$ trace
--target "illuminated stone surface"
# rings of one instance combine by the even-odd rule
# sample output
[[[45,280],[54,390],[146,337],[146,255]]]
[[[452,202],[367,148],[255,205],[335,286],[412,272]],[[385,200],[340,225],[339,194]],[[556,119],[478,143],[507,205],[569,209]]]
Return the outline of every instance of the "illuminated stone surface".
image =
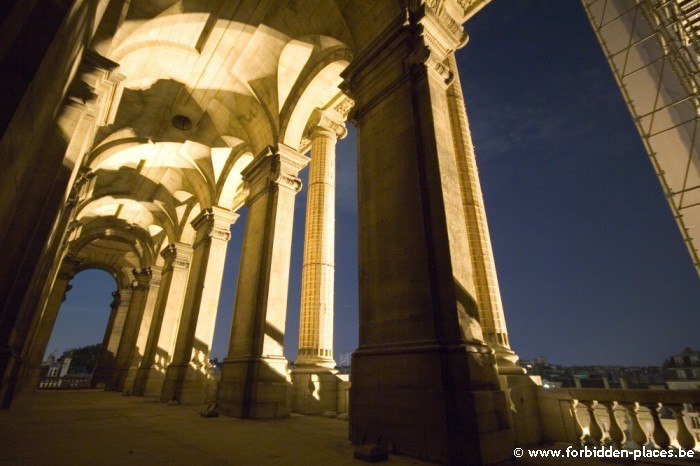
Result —
[[[111,272],[118,287],[93,384],[112,390],[157,397],[163,402],[194,403],[216,400],[218,412],[241,418],[287,417],[291,411],[329,415],[350,413],[350,438],[354,444],[381,444],[408,455],[450,463],[496,462],[511,457],[514,432],[503,374],[514,374],[486,221],[453,53],[467,42],[462,24],[489,1],[446,0],[361,2],[353,0],[285,2],[273,1],[123,1],[75,0],[46,7],[12,1],[2,24],[9,31],[0,41],[0,51],[12,51],[3,71],[12,94],[0,112],[0,151],[7,168],[0,173],[0,239],[9,253],[0,266],[0,397],[7,408],[18,386],[30,389],[70,275],[91,267]],[[349,116],[358,129],[359,199],[360,345],[354,355],[350,406],[347,378],[335,374],[333,352],[335,144]],[[209,360],[229,229],[244,204],[247,209],[230,344],[217,387]],[[302,187],[297,174],[310,162],[298,357],[292,374],[283,353],[295,195]]]

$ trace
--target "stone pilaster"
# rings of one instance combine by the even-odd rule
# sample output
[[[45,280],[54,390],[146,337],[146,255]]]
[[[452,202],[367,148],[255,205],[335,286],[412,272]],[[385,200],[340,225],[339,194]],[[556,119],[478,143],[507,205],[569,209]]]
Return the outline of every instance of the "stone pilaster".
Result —
[[[162,281],[162,267],[153,265],[149,269],[150,271],[149,284],[138,329],[137,337],[133,348],[129,366],[124,377],[123,390],[133,392],[133,389],[138,370],[144,358],[146,347],[150,333],[153,319],[160,294],[160,288]]]
[[[150,290],[150,284],[152,272],[150,268],[137,268],[133,270],[134,279],[131,285],[131,297],[126,315],[125,315],[114,361],[114,368],[110,377],[107,382],[107,389],[114,391],[130,390],[131,387],[126,387],[125,384],[128,372],[132,369],[132,361],[141,321]]]
[[[499,373],[506,375],[524,374],[526,370],[516,365],[518,356],[511,350],[506,325],[487,220],[474,149],[471,137],[465,104],[460,83],[456,60],[454,54],[450,54],[447,60],[450,71],[455,78],[448,89],[447,95],[461,191],[467,225],[476,296],[479,309],[479,318],[486,342],[495,350]]]
[[[73,207],[67,202],[84,157],[92,143],[98,127],[112,122],[120,99],[123,77],[117,71],[117,64],[76,43],[76,52],[59,71],[54,61],[45,61],[42,66],[49,67],[33,79],[31,86],[50,83],[51,91],[42,97],[35,92],[44,93],[35,87],[15,117],[18,125],[0,140],[0,153],[14,154],[5,158],[8,165],[0,173],[0,184],[4,187],[3,200],[0,204],[0,237],[4,246],[4,259],[0,264],[0,407],[8,407],[21,371],[21,358],[27,354],[26,342],[38,328],[38,315],[49,294],[63,256],[61,249],[66,229],[74,214]],[[82,37],[72,29],[67,29],[74,32],[62,35],[73,38]],[[83,55],[79,64],[71,61]]]
[[[100,387],[106,387],[112,380],[115,373],[115,365],[116,357],[130,305],[133,291],[130,286],[112,293],[113,295],[112,310],[102,345],[100,358],[92,380],[92,385]]]
[[[446,58],[467,41],[462,27],[438,1],[411,8],[407,17],[399,17],[344,71],[344,88],[354,100],[359,139],[358,181],[360,286],[360,346],[353,355],[351,381],[350,436],[353,443],[391,444],[396,451],[438,462],[453,464],[483,464],[506,460],[512,455],[513,435],[506,393],[501,389],[494,352],[484,341],[479,318],[467,230],[450,120],[447,90],[454,77]]]
[[[67,292],[73,287],[69,284],[73,278],[81,261],[70,257],[65,257],[62,263],[40,317],[39,323],[28,351],[28,355],[23,367],[23,372],[19,386],[20,390],[32,391],[36,389],[40,380],[41,364],[62,303],[65,301]]]
[[[153,317],[150,324],[150,329],[143,359],[139,368],[132,393],[142,396],[159,396],[161,392],[166,370],[172,360],[180,317],[182,313],[187,286],[188,274],[193,252],[192,247],[181,243],[171,243],[160,253],[165,260],[160,287]]]
[[[197,402],[204,402],[206,393],[210,365],[209,359],[225,262],[227,244],[231,236],[230,226],[237,219],[238,215],[216,206],[205,209],[192,221],[192,225],[197,232],[192,255],[192,262],[183,309],[178,327],[172,362],[167,368],[160,401]]]
[[[283,354],[283,343],[285,327],[295,195],[302,188],[297,173],[308,164],[308,158],[280,143],[261,152],[241,174],[249,188],[248,213],[243,242],[231,337],[228,356],[224,361],[217,396],[219,410],[228,415],[245,418],[285,417],[289,412],[290,395],[287,362]]]

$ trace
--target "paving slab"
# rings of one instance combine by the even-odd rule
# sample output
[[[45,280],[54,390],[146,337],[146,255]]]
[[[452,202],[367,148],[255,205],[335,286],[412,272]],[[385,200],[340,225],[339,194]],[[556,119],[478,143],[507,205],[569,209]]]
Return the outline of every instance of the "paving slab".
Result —
[[[112,392],[90,391],[41,391],[19,395],[10,410],[0,410],[0,464],[7,465],[210,465],[361,465],[366,463],[353,458],[354,448],[348,440],[346,421],[316,416],[293,415],[286,419],[270,420],[243,420],[229,417],[203,418],[199,413],[206,407],[201,405],[167,406],[152,398],[125,396]],[[390,455],[390,459],[382,464],[403,465],[426,465],[430,463],[399,455]]]

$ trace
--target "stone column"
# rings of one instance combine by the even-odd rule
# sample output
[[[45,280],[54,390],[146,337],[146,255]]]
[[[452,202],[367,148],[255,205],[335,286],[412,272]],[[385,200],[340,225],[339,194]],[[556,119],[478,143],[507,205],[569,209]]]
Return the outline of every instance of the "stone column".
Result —
[[[189,268],[193,252],[192,247],[181,243],[174,243],[167,246],[161,253],[165,260],[155,313],[151,322],[149,334],[145,349],[144,357],[139,369],[134,385],[133,393],[142,396],[159,396],[161,392],[166,370],[172,359],[175,345],[175,340],[186,293]]]
[[[447,59],[450,71],[454,78],[447,91],[447,96],[461,192],[466,218],[475,288],[479,311],[479,318],[485,340],[495,351],[499,373],[506,375],[518,375],[525,374],[525,369],[516,365],[518,357],[510,348],[502,302],[498,282],[483,197],[470,130],[455,57],[453,52]]]
[[[108,351],[109,340],[112,334],[112,330],[117,316],[120,303],[120,292],[115,290],[112,294],[113,299],[110,305],[110,310],[111,308],[107,325],[101,346],[99,358],[91,379],[91,387],[97,387],[104,388],[107,376],[106,371],[108,364],[113,364],[113,358],[107,357]]]
[[[134,279],[131,285],[132,294],[127,312],[124,318],[120,337],[115,357],[114,368],[110,377],[107,382],[107,389],[114,391],[130,390],[130,387],[125,386],[127,374],[132,367],[132,361],[139,329],[144,310],[150,289],[150,282],[152,273],[150,268],[137,268],[133,270]]]
[[[72,209],[67,206],[73,181],[79,176],[79,168],[99,126],[112,123],[119,100],[123,77],[116,72],[117,64],[87,49],[87,45],[75,39],[89,37],[79,33],[80,25],[75,25],[56,36],[66,40],[56,40],[51,48],[70,55],[67,61],[43,60],[42,69],[32,80],[32,87],[14,117],[13,130],[0,136],[0,153],[6,164],[0,172],[0,186],[4,186],[0,206],[0,242],[3,246],[4,255],[0,265],[0,407],[9,407],[20,372],[22,359],[26,354],[25,341],[31,337],[30,329],[37,324],[36,313],[40,311],[42,300],[46,298],[57,271],[53,264],[62,257],[61,246]],[[83,13],[75,11],[69,17],[88,24]],[[55,63],[66,63],[65,67],[57,67]],[[49,11],[43,5],[40,10]],[[84,2],[80,8],[89,6]]]
[[[205,402],[210,364],[209,359],[225,262],[227,245],[230,238],[230,226],[237,219],[238,215],[217,206],[205,209],[191,222],[197,233],[193,247],[192,262],[183,309],[177,332],[172,362],[167,368],[160,399],[165,402],[175,400],[182,403]]]
[[[217,396],[217,405],[222,413],[242,418],[265,418],[286,416],[289,412],[290,395],[287,362],[282,352],[285,327],[295,194],[302,188],[297,173],[308,164],[308,158],[281,144],[274,148],[270,147],[258,155],[242,173],[243,179],[249,187],[248,211],[242,249],[231,337],[228,356],[224,361]]]
[[[133,388],[139,367],[144,358],[147,343],[150,333],[156,307],[160,294],[160,289],[162,278],[162,267],[158,266],[150,266],[150,271],[149,286],[147,291],[146,298],[141,317],[135,344],[133,347],[129,366],[126,372],[123,384],[123,390],[133,392]]]
[[[343,74],[344,88],[355,101],[359,141],[358,168],[360,324],[359,348],[353,355],[351,380],[350,435],[353,444],[390,445],[398,452],[445,464],[478,464],[504,461],[512,456],[514,441],[508,401],[499,381],[494,351],[485,343],[480,326],[467,229],[450,120],[447,89],[454,77],[445,61],[449,54],[466,42],[466,36],[447,8],[434,8],[426,3],[412,8],[378,36],[376,40],[359,53]]]
[[[67,293],[72,287],[69,283],[76,274],[76,269],[79,265],[80,261],[67,256],[62,263],[40,317],[39,323],[29,350],[27,360],[23,367],[23,373],[19,386],[20,390],[33,391],[38,387],[41,371],[41,365],[58,313]]]
[[[116,356],[119,348],[125,323],[129,310],[133,292],[132,287],[127,287],[113,293],[114,299],[112,305],[112,310],[101,349],[101,355],[93,379],[92,384],[99,387],[103,384],[106,389],[114,377]]]
[[[343,124],[344,117],[332,109],[323,111],[317,109],[313,114],[308,133],[311,144],[311,156],[307,202],[303,257],[298,355],[292,375],[293,387],[293,410],[300,413],[316,414],[337,410],[337,382],[333,352],[334,286],[335,198],[335,148],[338,137],[344,137],[347,132]]]

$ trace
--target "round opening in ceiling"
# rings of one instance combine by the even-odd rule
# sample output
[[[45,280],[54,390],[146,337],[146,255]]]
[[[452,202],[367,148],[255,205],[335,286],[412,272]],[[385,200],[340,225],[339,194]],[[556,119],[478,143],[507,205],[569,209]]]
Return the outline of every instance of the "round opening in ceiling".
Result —
[[[171,120],[171,124],[176,128],[180,130],[188,130],[192,128],[192,121],[186,116],[178,114],[178,115],[173,116]]]

